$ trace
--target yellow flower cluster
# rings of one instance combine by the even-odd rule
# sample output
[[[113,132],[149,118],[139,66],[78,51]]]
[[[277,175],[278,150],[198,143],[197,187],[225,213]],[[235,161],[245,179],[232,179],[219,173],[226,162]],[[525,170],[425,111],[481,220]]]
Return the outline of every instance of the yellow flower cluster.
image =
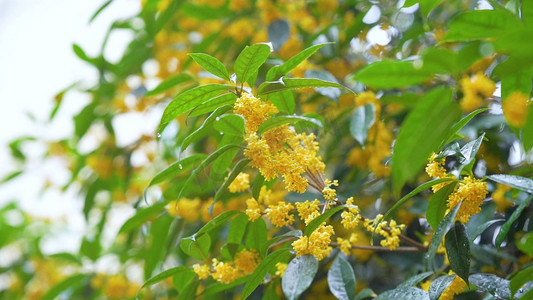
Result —
[[[301,175],[307,172],[314,174],[324,171],[325,166],[320,157],[317,153],[319,149],[318,144],[315,140],[314,134],[307,134],[303,133],[299,134],[292,128],[287,125],[280,126],[267,131],[260,137],[257,132],[258,128],[262,123],[270,118],[270,114],[276,113],[277,109],[270,102],[265,102],[247,93],[245,93],[235,101],[234,112],[243,116],[246,122],[246,136],[247,148],[243,154],[251,160],[250,164],[254,167],[258,168],[267,181],[277,178],[281,174],[286,185],[287,190],[302,193],[306,190],[309,181]]]
[[[174,217],[181,217],[189,222],[194,222],[198,220],[200,216],[200,212],[199,209],[202,201],[198,198],[190,199],[186,198],[182,198],[177,201],[170,201],[167,207],[167,210],[170,215]]]
[[[528,108],[531,101],[528,97],[519,91],[515,91],[506,98],[503,102],[502,107],[505,118],[508,124],[512,125],[512,126],[521,128],[525,125],[527,118],[528,112]]]
[[[193,267],[193,271],[197,274],[199,279],[202,280],[208,278],[210,274],[210,269],[208,265],[205,265],[195,264],[191,267]]]
[[[232,193],[242,192],[250,188],[249,175],[249,174],[241,172],[237,175],[237,176],[231,183],[228,187],[228,190]]]
[[[456,295],[462,293],[467,286],[466,282],[461,278],[458,276],[456,276],[449,286],[444,290],[439,298],[439,300],[450,300],[454,299],[454,295]],[[449,275],[454,275],[453,271],[449,271]]]
[[[335,201],[336,199],[336,190],[330,187],[333,186],[338,186],[338,182],[339,181],[335,180],[333,182],[328,179],[326,179],[324,183],[326,185],[325,186],[322,191],[323,196],[327,203],[331,201]]]
[[[471,77],[464,77],[460,80],[460,84],[463,92],[463,97],[460,101],[460,105],[463,111],[470,112],[480,107],[483,103],[484,98],[487,98],[492,96],[496,88],[495,83],[481,72],[477,72],[475,76]]]
[[[292,224],[294,221],[294,215],[289,213],[294,209],[294,205],[290,203],[284,201],[280,201],[275,205],[269,205],[265,212],[268,218],[270,219],[271,223],[277,227],[281,227]]]
[[[351,245],[350,240],[341,238],[342,237],[337,237],[337,241],[338,247],[340,250],[340,251],[349,256],[351,253]]]
[[[432,153],[432,154],[429,159],[429,161],[427,165],[425,170],[428,175],[434,178],[440,179],[453,176],[453,175],[447,173],[445,168],[444,167],[445,162],[444,159],[437,161],[436,159],[438,155],[436,153]],[[432,191],[435,193],[443,187],[452,182],[450,180],[449,182],[445,182],[437,184],[432,186]]]
[[[313,231],[309,237],[303,236],[298,239],[291,244],[293,248],[296,252],[296,256],[299,256],[309,254],[314,255],[319,261],[323,259],[328,256],[332,249],[329,245],[331,241],[331,237],[334,233],[333,227],[330,225],[325,225],[325,221],[314,231]]]
[[[239,278],[253,273],[259,264],[261,260],[257,251],[245,249],[236,254],[234,262],[219,262],[216,258],[212,260],[212,266],[213,270],[210,275],[216,280],[222,283],[228,284]],[[193,265],[193,269],[200,279],[204,279],[207,278],[206,274],[209,274],[209,269],[205,266]]]
[[[360,211],[358,207],[354,205],[354,199],[355,198],[351,197],[347,199],[346,204],[351,206],[341,213],[341,219],[342,217],[341,224],[347,229],[351,229],[355,228],[361,219]]]
[[[254,198],[249,198],[251,199],[246,200],[247,210],[246,208],[245,212],[248,216],[249,221],[253,222],[254,221],[260,217],[261,217],[261,208],[258,203]]]
[[[450,211],[462,201],[463,201],[455,219],[463,223],[467,223],[470,217],[471,216],[480,212],[481,208],[480,207],[488,192],[486,182],[467,176],[459,183],[455,191],[449,196],[447,204]]]
[[[299,202],[295,203],[296,208],[300,217],[300,219],[304,220],[305,224],[307,225],[314,219],[320,215],[319,210],[319,205],[318,207],[319,202],[316,198],[315,200],[311,202],[307,200],[304,202]]]
[[[131,282],[123,275],[109,275],[98,273],[91,281],[91,286],[95,289],[102,289],[105,295],[109,299],[127,299],[135,297],[137,291],[140,287],[139,285]]]
[[[386,247],[392,250],[396,249],[399,245],[400,240],[399,239],[401,232],[406,226],[403,224],[397,224],[395,220],[390,219],[392,220],[388,223],[387,221],[382,221],[384,215],[378,214],[375,219],[365,219],[363,224],[367,231],[376,233],[380,235],[385,238],[380,242],[381,246]],[[387,224],[389,225],[387,228]]]
[[[287,267],[287,265],[288,264],[279,262],[275,264],[277,271],[276,269],[275,275],[281,277],[279,278],[283,278],[283,276]]]
[[[510,190],[511,190],[511,187],[506,185],[500,184],[498,182],[496,190],[492,193],[492,198],[497,207],[497,211],[499,212],[503,212],[514,204],[510,201],[505,197],[505,193]]]

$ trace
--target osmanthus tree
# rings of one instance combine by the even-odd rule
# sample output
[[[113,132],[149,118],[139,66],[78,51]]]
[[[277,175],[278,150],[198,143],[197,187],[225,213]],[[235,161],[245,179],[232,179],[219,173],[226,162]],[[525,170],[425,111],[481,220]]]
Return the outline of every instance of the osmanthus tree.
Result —
[[[533,31],[533,1],[354,1],[318,0],[313,2],[257,0],[185,1],[146,0],[138,16],[116,21],[108,31],[131,30],[135,36],[118,63],[110,63],[103,54],[91,57],[75,44],[74,53],[100,71],[100,83],[85,90],[93,99],[74,119],[75,131],[71,139],[49,143],[49,155],[67,159],[73,178],[63,189],[78,188],[85,200],[83,211],[91,230],[83,239],[78,253],[42,253],[40,240],[48,234],[44,225],[35,235],[30,216],[15,224],[8,215],[23,214],[14,203],[1,209],[2,232],[0,245],[19,249],[21,257],[0,270],[9,278],[10,286],[0,292],[2,296],[50,299],[57,297],[93,299],[152,298],[345,299],[525,299],[533,298],[533,236],[531,229],[533,115],[530,97],[533,77],[533,42],[527,38]],[[113,120],[127,111],[144,111],[164,107],[158,130],[126,146],[117,146]],[[136,213],[122,225],[110,247],[102,243],[111,212],[125,203],[136,208]],[[81,154],[76,143],[97,126],[104,129],[106,137],[92,153]],[[119,261],[118,273],[95,272],[94,265],[111,256]],[[34,137],[24,137],[11,143],[14,156],[24,161],[23,144],[40,142]],[[60,92],[50,119],[60,110],[61,98],[70,89]],[[133,163],[141,153],[147,158],[145,164]],[[94,16],[111,4],[108,0]]]

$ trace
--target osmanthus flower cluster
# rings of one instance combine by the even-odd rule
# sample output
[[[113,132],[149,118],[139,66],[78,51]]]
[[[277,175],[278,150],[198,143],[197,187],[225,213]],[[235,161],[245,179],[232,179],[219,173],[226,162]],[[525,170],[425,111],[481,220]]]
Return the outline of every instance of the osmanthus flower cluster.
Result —
[[[239,278],[253,273],[261,261],[259,254],[253,249],[249,250],[245,249],[237,253],[233,261],[229,262],[223,262],[213,257],[211,268],[207,265],[194,264],[192,267],[200,280],[206,279],[210,276],[217,281],[226,284],[230,283]]]

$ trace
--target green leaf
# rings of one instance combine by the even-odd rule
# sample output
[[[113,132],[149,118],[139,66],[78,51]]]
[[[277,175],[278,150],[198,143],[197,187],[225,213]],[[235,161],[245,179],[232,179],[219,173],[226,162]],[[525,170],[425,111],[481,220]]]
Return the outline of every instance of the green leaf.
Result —
[[[164,271],[146,280],[141,287],[141,289],[147,286],[149,286],[161,281],[178,273],[187,272],[192,272],[192,271],[189,267],[183,266],[179,266],[177,267],[171,268]]]
[[[533,147],[533,105],[529,105],[528,118],[527,116],[526,122],[522,130],[521,138],[526,152],[529,152]]]
[[[315,256],[309,255],[302,255],[291,260],[286,269],[282,281],[282,289],[284,294],[288,300],[295,300],[310,286],[318,269],[318,261]]]
[[[476,238],[480,235],[487,229],[492,225],[495,223],[505,221],[504,219],[494,219],[496,220],[491,220],[482,224],[482,225],[476,228],[474,232],[470,237],[470,243],[473,243]]]
[[[43,300],[49,300],[58,299],[60,294],[65,291],[72,288],[77,288],[81,286],[88,276],[87,274],[76,274],[63,280],[49,289],[40,299]]]
[[[263,95],[274,93],[282,91],[289,90],[304,88],[334,87],[339,88],[347,89],[347,88],[337,83],[321,80],[320,79],[304,78],[296,79],[283,77],[276,81],[267,81],[261,84],[258,89],[258,94]]]
[[[158,129],[158,133],[161,133],[166,126],[177,116],[192,109],[198,105],[222,93],[231,89],[232,86],[216,84],[210,84],[202,86],[196,87],[183,92],[176,96],[169,104],[166,108],[161,119]]]
[[[529,195],[531,196],[527,199],[521,202],[519,206],[515,209],[511,215],[507,220],[501,227],[499,232],[496,238],[496,242],[495,243],[497,248],[498,246],[498,249],[507,236],[508,233],[511,228],[512,224],[517,220],[522,213],[525,208],[529,206],[530,203],[533,198],[533,195]]]
[[[196,297],[197,291],[200,281],[198,280],[191,280],[179,294],[177,298],[177,300],[184,300],[195,299]]]
[[[195,235],[199,235],[201,234],[210,232],[215,229],[222,225],[227,221],[233,217],[235,215],[241,213],[238,211],[225,211],[211,220],[202,227]]]
[[[165,249],[166,247],[171,225],[174,218],[173,218],[168,215],[163,215],[158,218],[152,223],[150,227],[149,238],[149,243],[148,248],[143,257],[145,258],[144,265],[144,278],[148,278],[152,276],[153,271],[163,258]]]
[[[282,91],[270,94],[268,98],[276,107],[281,112],[285,112],[290,114],[294,114],[295,108],[295,100],[292,91],[288,90],[283,90],[285,91]]]
[[[94,58],[90,58],[81,47],[77,44],[73,44],[72,47],[74,52],[77,57],[84,61],[90,63],[88,64],[95,65],[96,63],[96,59]]]
[[[478,273],[480,274],[474,274],[470,275],[469,279],[470,283],[477,287],[481,290],[489,293],[497,298],[510,299],[511,293],[509,287],[509,281],[492,274]]]
[[[424,257],[426,262],[427,266],[433,266],[433,260],[438,249],[443,239],[446,234],[454,224],[455,217],[461,205],[461,202],[449,212],[439,224],[432,238],[427,252]]]
[[[463,165],[467,165],[473,161],[480,147],[484,137],[485,133],[481,134],[477,139],[466,144],[461,148],[461,151],[462,157],[459,157],[459,162]]]
[[[275,264],[282,261],[286,258],[290,256],[290,251],[293,250],[289,248],[285,248],[276,251],[267,256],[258,266],[255,270],[253,274],[251,274],[244,287],[241,294],[242,299],[246,299],[261,283],[264,279],[269,270],[275,266]]]
[[[328,82],[333,82],[338,83],[336,77],[329,72],[324,70],[305,70],[305,78],[317,79],[322,80]],[[340,95],[341,95],[341,91],[339,88],[329,87],[320,87],[315,89],[318,93],[331,99],[337,102]]]
[[[465,225],[457,221],[455,224],[445,236],[445,246],[447,255],[450,262],[450,266],[453,271],[467,283],[470,270],[470,245],[468,237],[466,231]]]
[[[533,2],[529,1],[522,1],[521,4],[522,5],[521,8],[522,17],[523,19],[528,25],[533,24]]]
[[[383,89],[400,88],[418,84],[423,82],[430,78],[432,74],[423,68],[416,69],[411,61],[392,61],[384,60],[382,61],[378,61],[364,67],[354,75],[354,79],[374,88],[379,89]]]
[[[210,297],[206,296],[218,294],[224,291],[231,289],[233,289],[238,286],[248,281],[249,276],[245,276],[239,278],[228,284],[218,282],[211,284],[207,285],[204,290],[200,295],[205,296],[206,299],[213,299]],[[194,299],[194,296],[191,298],[190,299]]]
[[[197,278],[197,274],[191,269],[189,269],[188,272],[180,272],[175,274],[172,278],[172,283],[174,287],[178,292],[178,294],[183,292],[189,283],[194,280],[198,280]]]
[[[428,292],[418,288],[412,287],[403,287],[401,288],[393,289],[380,294],[378,297],[374,298],[374,300],[388,300],[392,299],[413,300],[429,300]]]
[[[513,73],[507,74],[503,74],[501,77],[501,98],[503,101],[512,93],[516,91],[520,91],[527,96],[531,93],[533,73],[533,67],[529,66],[521,69],[515,69]],[[494,73],[498,72],[498,68],[495,68]],[[502,63],[497,66],[504,65],[506,63]]]
[[[323,126],[321,122],[317,119],[294,115],[280,115],[282,116],[277,116],[270,119],[262,123],[259,128],[258,131],[259,134],[262,134],[267,131],[285,124],[294,124],[298,123],[300,124],[304,124],[308,127],[317,128],[322,128]]]
[[[245,239],[245,244],[247,248],[251,248],[257,250],[263,257],[266,253],[266,247],[268,238],[268,234],[266,224],[263,218],[258,218],[253,222],[249,222],[247,227]]]
[[[327,274],[328,285],[331,292],[337,299],[344,300],[351,300],[355,299],[356,281],[355,275],[352,267],[349,262],[340,256],[337,257],[332,264]]]
[[[208,116],[204,121],[200,127],[199,127],[193,132],[184,138],[180,146],[180,152],[186,149],[192,142],[196,141],[203,136],[208,133],[211,128],[210,126],[216,119],[216,118],[232,108],[230,107],[232,106],[224,105],[219,107]]]
[[[422,169],[431,153],[436,152],[441,141],[445,139],[447,133],[455,122],[460,118],[461,112],[459,106],[455,103],[451,103],[452,91],[448,88],[435,88],[429,92],[419,100],[415,108],[411,111],[402,125],[399,131],[398,137],[395,143],[392,159],[392,175],[394,191],[398,193],[403,186],[405,182],[410,180],[419,174],[420,169]]]
[[[301,230],[292,230],[281,235],[273,237],[267,241],[267,247],[269,247],[274,244],[280,241],[285,238],[290,237],[296,237],[298,238],[302,236],[303,234]]]
[[[220,78],[225,79],[229,81],[230,79],[228,72],[223,63],[216,58],[210,55],[203,53],[190,53],[189,56],[197,63],[207,71],[216,76]]]
[[[150,182],[149,187],[167,180],[175,177],[180,174],[189,170],[198,164],[198,163],[206,158],[206,154],[194,154],[190,156],[179,161],[174,163],[162,171],[157,174]]]
[[[481,108],[483,109],[478,109],[470,113],[452,126],[450,130],[444,143],[441,143],[441,146],[438,148],[442,148],[445,145],[453,141],[456,138],[454,138],[459,131],[471,120],[477,115],[488,110],[488,108]]]
[[[493,181],[519,189],[528,193],[533,194],[533,180],[529,178],[524,177],[515,175],[499,174],[494,175],[490,175],[486,177]]]
[[[399,200],[384,214],[383,219],[384,220],[386,220],[396,209],[402,205],[408,200],[417,194],[437,184],[449,181],[453,181],[455,179],[451,178],[444,178],[440,179],[435,179],[422,184],[406,195]]]
[[[368,104],[358,107],[350,119],[350,133],[363,148],[368,134],[369,129],[371,128],[375,121],[375,108],[373,104]]]
[[[250,160],[245,158],[243,159],[242,159],[238,162],[236,164],[229,175],[224,182],[220,187],[215,194],[214,201],[215,202],[219,201],[221,197],[223,197],[228,191],[228,187],[244,168],[247,166],[250,161]]]
[[[233,162],[233,160],[236,155],[240,150],[240,146],[243,141],[243,134],[237,135],[224,134],[218,146],[231,145],[238,146],[224,152],[217,158],[213,162],[210,170],[209,179],[212,183],[216,185],[220,185],[226,176]]]
[[[431,47],[423,51],[422,55],[423,65],[423,69],[428,71],[432,73],[443,74],[453,74],[459,71],[458,60],[458,55],[454,52],[448,49],[442,48]],[[429,0],[432,2],[436,2],[437,1]]]
[[[240,53],[235,62],[234,66],[234,70],[238,80],[242,83],[246,82],[259,68],[267,59],[270,54],[271,50],[270,45],[263,43],[255,44],[251,46],[246,46],[244,50]]]
[[[322,44],[318,44],[307,48],[295,55],[289,59],[284,63],[282,65],[271,68],[268,72],[266,78],[269,81],[277,80],[288,73],[312,55],[317,51],[324,46],[330,44],[334,43],[324,43]]]
[[[197,106],[190,112],[189,116],[196,116],[211,112],[223,106],[229,106],[233,107],[233,105],[238,97],[233,93],[226,93],[211,99]]]
[[[89,24],[91,24],[98,15],[114,1],[112,0],[108,0],[102,4],[91,17],[89,20]]]
[[[324,213],[312,220],[306,227],[304,232],[306,236],[310,236],[313,231],[317,228],[324,222],[336,213],[341,210],[348,206],[345,205],[340,205],[330,209]]]
[[[231,243],[240,244],[244,235],[246,231],[246,228],[248,224],[248,217],[245,213],[241,213],[235,217],[232,221],[229,228],[227,240],[227,243]]]
[[[452,19],[449,25],[449,29],[446,35],[440,42],[444,42],[471,41],[504,35],[508,30],[519,26],[519,23],[512,13],[506,10],[475,10],[471,11],[467,11],[459,14]]]
[[[409,7],[415,5],[417,2],[419,5],[419,9],[423,16],[424,17],[428,17],[432,10],[442,2],[442,0],[408,0],[404,3],[403,7]]]
[[[164,208],[165,204],[164,202],[158,202],[153,205],[145,208],[138,209],[135,215],[126,221],[120,228],[119,233],[127,232],[132,230],[137,229],[146,222],[162,212]]]
[[[211,244],[211,239],[209,234],[197,234],[192,236],[181,239],[180,247],[187,255],[201,260],[205,260],[209,255],[209,251]]]
[[[521,238],[517,244],[518,249],[521,251],[530,255],[533,255],[533,233],[529,233],[527,234]]]
[[[530,266],[526,268],[521,270],[520,270],[517,274],[513,276],[509,284],[510,288],[511,295],[513,295],[525,284],[531,281],[533,281],[533,266]]]
[[[454,191],[456,185],[456,181],[443,187],[434,194],[431,198],[428,204],[428,207],[426,211],[426,218],[428,222],[432,228],[436,229],[443,218],[447,209],[447,200],[449,195]]]
[[[183,73],[178,75],[177,75],[165,80],[152,90],[149,91],[143,96],[148,97],[155,96],[168,90],[175,86],[188,81],[193,80],[193,79],[190,75]]]
[[[399,285],[398,284],[398,288],[403,287],[415,286],[419,284],[422,281],[429,276],[433,274],[433,272],[425,272],[413,276],[407,279]]]
[[[217,117],[214,123],[214,128],[220,132],[230,135],[243,136],[244,134],[245,120],[241,115],[233,114],[226,114],[219,117]]]
[[[432,282],[429,288],[429,296],[430,300],[438,300],[441,295],[446,288],[450,285],[457,275],[447,275],[436,278],[433,282]]]

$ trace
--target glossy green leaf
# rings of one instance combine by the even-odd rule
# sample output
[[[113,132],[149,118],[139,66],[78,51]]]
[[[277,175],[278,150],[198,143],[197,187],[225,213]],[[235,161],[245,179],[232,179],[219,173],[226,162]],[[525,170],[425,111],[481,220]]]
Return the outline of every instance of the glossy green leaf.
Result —
[[[152,285],[174,275],[178,273],[185,272],[194,272],[189,267],[183,266],[179,266],[177,267],[171,268],[164,271],[158,274],[153,276],[145,281],[141,287],[141,288]]]
[[[529,233],[525,235],[518,241],[517,246],[519,250],[530,255],[533,255],[533,233]]]
[[[237,214],[241,213],[239,211],[235,211],[231,210],[233,211],[226,211],[217,216],[204,225],[195,235],[199,235],[201,234],[210,232],[215,229],[222,225]]]
[[[526,207],[528,207],[533,197],[533,195],[532,195],[527,199],[522,201],[519,206],[515,209],[511,215],[507,220],[501,227],[499,232],[496,238],[496,242],[495,243],[497,248],[498,246],[498,249],[507,236],[507,235],[513,224],[519,217],[522,213]]]
[[[324,222],[336,213],[345,208],[347,206],[345,205],[339,205],[328,210],[311,221],[306,227],[304,232],[306,236],[310,236],[313,231],[317,228]]]
[[[461,111],[457,104],[451,102],[452,92],[449,88],[434,88],[418,101],[416,107],[412,110],[403,123],[399,131],[398,137],[395,143],[392,159],[392,175],[394,192],[398,193],[406,181],[412,180],[416,176],[426,163],[428,158],[432,152],[436,152],[441,141],[444,140],[452,126],[461,117]]]
[[[194,280],[198,280],[197,278],[197,274],[194,272],[192,268],[189,268],[188,272],[181,272],[177,273],[172,276],[172,283],[174,287],[178,292],[179,293],[183,292],[189,283]]]
[[[178,175],[191,169],[207,157],[205,154],[194,154],[190,156],[179,161],[174,163],[162,171],[157,174],[150,182],[149,187],[175,177]]]
[[[444,143],[443,142],[439,148],[440,148],[446,144],[447,144],[453,141],[457,133],[471,120],[477,115],[488,110],[487,108],[481,108],[483,109],[478,109],[470,113],[452,126]]]
[[[396,61],[384,60],[382,61],[378,61],[364,67],[354,75],[354,79],[363,83],[368,86],[378,89],[386,89],[407,87],[413,85],[421,83],[431,78],[432,74],[423,68],[416,69],[411,61]]]
[[[158,202],[146,208],[139,208],[136,214],[126,221],[120,228],[119,233],[126,232],[137,229],[146,222],[159,214],[163,211],[165,204],[164,202]]]
[[[190,144],[198,140],[210,132],[211,126],[216,120],[217,116],[218,117],[227,111],[231,109],[231,106],[227,105],[223,105],[223,106],[216,108],[204,121],[195,131],[191,133],[186,137],[185,137],[180,145],[180,151],[184,151]]]
[[[150,241],[148,245],[148,248],[144,256],[144,278],[150,278],[153,272],[157,265],[163,258],[167,243],[171,225],[173,220],[173,218],[168,215],[163,215],[153,221],[150,227],[150,231],[149,236]]]
[[[249,276],[245,276],[237,279],[230,283],[226,284],[227,283],[216,282],[212,284],[207,285],[200,295],[205,297],[208,299],[212,299],[206,296],[215,295],[227,290],[233,289],[238,286],[243,284],[244,283],[248,282],[249,278]]]
[[[407,279],[399,285],[398,284],[398,288],[403,287],[415,286],[418,285],[418,284],[429,276],[433,274],[433,272],[425,272],[413,276]]]
[[[306,78],[295,79],[283,77],[276,81],[267,81],[261,84],[258,89],[258,93],[261,95],[264,95],[278,92],[287,90],[291,90],[305,88],[310,88],[333,87],[347,89],[347,88],[337,83],[318,79]]]
[[[81,47],[77,44],[73,44],[72,47],[74,52],[77,57],[86,62],[87,62],[92,65],[95,65],[96,61],[95,58],[90,58]]]
[[[228,191],[228,187],[239,174],[248,164],[251,160],[244,158],[237,162],[230,173],[230,175],[226,178],[224,182],[220,187],[215,194],[214,201],[215,202],[219,201],[221,197],[223,197]]]
[[[322,80],[328,82],[333,82],[338,83],[338,82],[335,76],[329,72],[325,70],[315,70],[311,69],[305,71],[305,78],[316,79]],[[339,88],[331,87],[319,87],[315,89],[318,93],[331,99],[337,101],[342,92]]]
[[[198,280],[191,280],[183,289],[179,294],[177,298],[177,300],[187,300],[196,298],[197,290],[200,283],[200,281]]]
[[[474,10],[472,11],[467,11],[459,14],[452,19],[449,25],[449,29],[445,37],[440,41],[446,42],[469,41],[495,37],[505,34],[507,30],[519,26],[518,20],[509,12],[505,10]]]
[[[470,275],[469,279],[470,283],[477,287],[481,290],[489,293],[497,298],[510,299],[511,293],[509,287],[509,281],[492,274],[478,273],[480,274],[474,274]]]
[[[484,137],[485,133],[484,133],[475,140],[470,142],[469,142],[462,147],[461,150],[462,157],[459,157],[459,162],[464,165],[467,165],[473,161],[480,147]]]
[[[267,81],[271,81],[276,80],[287,74],[301,63],[304,61],[325,45],[331,44],[333,43],[324,43],[320,44],[314,45],[305,49],[299,53],[290,58],[286,62],[279,66],[274,67],[269,70],[266,77]]]
[[[490,175],[486,177],[493,181],[519,189],[528,193],[533,194],[533,179],[515,175],[499,174],[494,175]]]
[[[429,300],[429,296],[427,292],[421,289],[413,287],[403,287],[401,288],[393,289],[380,294],[378,297],[374,298],[374,300],[388,300],[392,299],[413,300]]]
[[[240,213],[242,214],[237,215],[232,221],[229,228],[227,240],[227,243],[231,243],[240,244],[246,231],[246,229],[248,222],[248,216],[244,213]]]
[[[76,274],[65,279],[61,281],[57,284],[53,286],[43,295],[38,299],[45,300],[50,300],[62,298],[58,296],[63,292],[69,289],[81,287],[84,281],[87,279],[88,275],[86,274]]]
[[[246,82],[259,68],[267,59],[270,54],[271,50],[270,46],[267,44],[262,43],[258,44],[255,44],[251,46],[246,46],[244,50],[240,53],[235,62],[234,66],[234,70],[238,80],[242,83]]]
[[[433,267],[433,260],[438,249],[441,244],[443,239],[446,234],[450,229],[454,225],[455,217],[461,205],[461,202],[449,212],[439,224],[430,242],[428,250],[424,257],[428,267]]]
[[[367,137],[369,129],[371,128],[375,121],[375,108],[373,104],[368,104],[358,107],[352,116],[351,115],[350,122],[350,133],[363,148]]]
[[[295,108],[295,101],[294,96],[292,91],[288,90],[283,90],[285,91],[282,91],[270,94],[268,98],[272,104],[273,104],[277,107],[280,112],[285,112],[290,114],[294,114]]]
[[[232,145],[237,146],[227,150],[214,160],[210,169],[209,178],[215,185],[221,185],[227,176],[228,170],[230,170],[234,158],[239,151],[244,138],[244,134],[236,135],[224,134],[218,146]]]
[[[223,63],[216,58],[210,55],[203,53],[190,53],[189,56],[197,63],[207,71],[216,76],[220,78],[225,79],[229,81],[230,79],[228,72]]]
[[[453,271],[466,282],[468,283],[468,278],[470,270],[470,245],[468,237],[466,231],[465,225],[457,221],[454,226],[448,232],[445,237],[445,246],[447,255],[450,262],[450,266]]]
[[[166,126],[177,116],[190,110],[202,103],[222,93],[231,89],[231,86],[216,84],[209,84],[207,85],[201,86],[190,89],[179,94],[169,103],[164,112],[158,128],[158,133],[161,133]]]
[[[293,300],[298,299],[301,294],[310,286],[318,269],[318,261],[316,257],[311,255],[304,255],[293,258],[289,263],[282,279],[282,289],[285,296],[288,300]]]
[[[533,281],[533,266],[530,266],[526,268],[521,270],[515,275],[512,278],[509,285],[511,294],[513,295],[525,284],[531,281]]]
[[[102,4],[95,12],[91,17],[89,20],[89,24],[96,19],[96,17],[110,5],[113,1],[114,0],[108,0]]]
[[[491,220],[482,224],[481,226],[477,227],[472,235],[470,235],[469,240],[470,238],[470,243],[473,243],[475,239],[479,236],[487,229],[492,225],[499,222],[506,221],[503,219],[494,219],[496,220]]]
[[[355,275],[352,267],[349,262],[340,256],[337,257],[332,264],[327,274],[328,285],[331,292],[337,299],[344,300],[351,300],[355,299],[356,281]]]
[[[286,238],[290,238],[293,237],[298,238],[302,236],[303,234],[301,230],[293,230],[283,234],[273,237],[267,241],[267,248]]]
[[[443,48],[432,47],[425,50],[422,55],[423,65],[424,70],[428,71],[432,73],[441,74],[453,74],[459,71],[458,61],[456,52]],[[436,2],[437,1],[429,0],[432,2]]]
[[[243,136],[244,134],[245,120],[241,115],[233,114],[226,114],[221,116],[217,117],[213,125],[215,129],[222,133],[230,135]]]
[[[262,123],[259,128],[258,131],[259,134],[262,134],[267,131],[285,124],[297,124],[295,123],[303,124],[308,127],[317,128],[322,128],[323,126],[321,122],[317,119],[294,115],[280,115],[282,116],[277,116],[270,119]]]
[[[269,270],[274,267],[276,263],[280,262],[289,257],[291,249],[289,248],[285,248],[276,251],[270,254],[261,262],[247,281],[242,291],[241,295],[242,299],[246,299],[261,283],[264,279]]]
[[[228,106],[232,107],[238,97],[233,93],[227,93],[213,98],[197,106],[190,112],[189,116],[196,116],[211,112],[223,106]]]
[[[441,276],[432,281],[430,286],[429,289],[429,296],[430,300],[438,300],[442,293],[452,282],[455,279],[456,275],[444,275],[446,276]]]
[[[201,234],[199,235],[197,234],[193,236],[181,239],[180,243],[180,247],[187,255],[201,260],[205,260],[209,255],[209,251],[211,244],[211,239],[209,234]]]
[[[180,74],[165,80],[158,85],[158,86],[153,89],[149,91],[143,96],[148,97],[149,97],[157,95],[162,93],[182,83],[193,80],[193,79],[190,75],[183,73]]]
[[[447,209],[447,202],[448,196],[455,190],[456,183],[450,183],[437,191],[431,198],[428,204],[428,207],[426,211],[426,218],[428,222],[432,228],[436,229],[443,218]]]
[[[245,242],[246,247],[254,249],[258,251],[263,256],[266,252],[266,246],[268,238],[267,226],[263,218],[259,218],[252,222],[248,222],[248,225],[246,229]]]

